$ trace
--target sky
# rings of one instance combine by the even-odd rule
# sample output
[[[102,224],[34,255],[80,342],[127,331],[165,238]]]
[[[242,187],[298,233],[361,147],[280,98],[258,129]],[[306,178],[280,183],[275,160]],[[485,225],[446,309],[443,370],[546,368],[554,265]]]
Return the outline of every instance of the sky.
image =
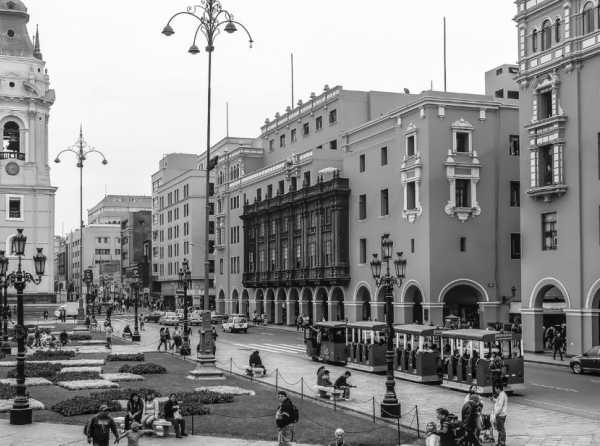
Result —
[[[249,29],[255,42],[251,50],[243,32],[218,36],[213,55],[213,88],[212,143],[226,136],[226,105],[228,101],[230,136],[257,137],[265,119],[285,110],[291,101],[290,76],[290,52],[295,56],[295,100],[308,98],[311,92],[321,93],[324,85],[342,85],[345,89],[401,92],[405,87],[414,93],[430,88],[443,89],[442,20],[447,16],[448,60],[448,91],[480,93],[484,92],[484,72],[503,63],[516,63],[517,55],[516,28],[512,19],[516,11],[512,0],[225,0],[221,4]],[[84,214],[106,194],[151,194],[151,176],[163,154],[174,152],[203,153],[206,142],[206,105],[207,59],[205,51],[194,56],[187,53],[196,25],[190,17],[180,17],[172,23],[176,34],[168,39],[160,33],[170,16],[194,3],[177,0],[25,0],[30,16],[30,33],[39,24],[42,50],[57,99],[50,116],[49,160],[76,141],[81,122],[87,142],[104,153],[110,164],[102,166],[100,158],[90,157],[84,167]],[[51,163],[51,180],[58,189],[56,199],[56,234],[61,234],[78,227],[78,170],[71,154],[65,154],[60,164]]]

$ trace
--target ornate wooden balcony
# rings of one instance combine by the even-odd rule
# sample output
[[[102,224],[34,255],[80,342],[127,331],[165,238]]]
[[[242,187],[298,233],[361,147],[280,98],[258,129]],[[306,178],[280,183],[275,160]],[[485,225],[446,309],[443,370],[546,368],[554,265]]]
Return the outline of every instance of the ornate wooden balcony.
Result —
[[[322,286],[345,285],[350,281],[349,266],[329,266],[325,267],[301,268],[284,270],[267,272],[248,272],[243,274],[243,286],[250,288],[256,288],[286,286]]]

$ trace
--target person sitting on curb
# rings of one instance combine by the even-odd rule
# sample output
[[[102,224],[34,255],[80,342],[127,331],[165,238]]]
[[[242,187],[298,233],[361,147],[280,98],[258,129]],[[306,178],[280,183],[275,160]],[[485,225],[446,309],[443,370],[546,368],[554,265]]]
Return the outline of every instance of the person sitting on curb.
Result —
[[[261,369],[263,370],[263,374],[266,375],[266,369],[263,364],[258,349],[251,354],[249,359],[250,373],[252,373],[252,369]]]
[[[345,373],[337,378],[334,384],[334,389],[338,389],[343,391],[343,398],[347,400],[350,398],[350,388],[355,386],[350,384],[348,381],[351,375],[351,371],[346,371]]]
[[[330,373],[328,370],[324,370],[321,376],[321,383],[318,385],[325,387],[331,387],[333,391],[333,384],[330,379]],[[330,399],[330,397],[327,391],[323,390],[319,390],[319,396],[322,398],[326,399]]]
[[[165,419],[172,424],[176,434],[176,438],[181,438],[188,435],[185,431],[185,421],[181,412],[181,406],[179,401],[178,403],[175,392],[169,395],[169,400],[165,404],[164,409]]]
[[[103,404],[99,408],[99,413],[89,420],[84,429],[84,433],[87,438],[87,442],[93,446],[109,446],[110,432],[112,432],[115,438],[115,444],[118,444],[119,440],[119,436],[116,424],[113,419],[109,414],[109,410],[108,406]]]
[[[349,443],[345,442],[344,437],[345,433],[343,429],[339,428],[335,430],[334,437],[334,441],[330,442],[328,446],[350,446]]]

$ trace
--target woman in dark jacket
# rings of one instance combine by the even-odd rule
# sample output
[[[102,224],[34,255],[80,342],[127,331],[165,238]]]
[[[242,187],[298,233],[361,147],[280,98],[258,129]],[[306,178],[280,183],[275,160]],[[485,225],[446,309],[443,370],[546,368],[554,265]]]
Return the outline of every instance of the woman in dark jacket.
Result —
[[[141,423],[142,418],[144,410],[144,404],[142,400],[137,393],[132,393],[129,400],[127,404],[127,413],[125,417],[125,428],[127,431],[130,427],[132,422],[135,421]]]
[[[172,393],[169,397],[169,400],[165,403],[164,410],[165,419],[172,424],[176,434],[177,439],[183,436],[187,436],[187,433],[185,431],[185,421],[181,412],[180,404],[177,400],[176,394]]]

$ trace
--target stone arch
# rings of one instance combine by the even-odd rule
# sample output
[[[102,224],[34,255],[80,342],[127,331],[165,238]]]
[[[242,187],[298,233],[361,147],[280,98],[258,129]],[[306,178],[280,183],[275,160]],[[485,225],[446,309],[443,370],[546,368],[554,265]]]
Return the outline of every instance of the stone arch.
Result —
[[[300,302],[302,314],[307,315],[314,323],[313,303],[314,299],[313,300],[314,293],[312,289],[308,287],[306,287],[301,290],[300,296],[301,300]]]
[[[592,309],[600,307],[600,278],[591,285],[588,291],[585,303],[585,309]]]
[[[479,283],[471,279],[465,278],[461,278],[452,281],[445,285],[440,292],[438,298],[438,302],[443,303],[445,296],[450,289],[458,285],[467,285],[471,286],[476,289],[480,292],[485,301],[489,302],[489,296],[486,289]]]
[[[319,321],[323,320],[329,320],[328,303],[328,293],[327,289],[323,287],[316,288],[315,297],[315,303],[316,307],[315,320]]]
[[[361,286],[357,291],[355,298],[355,300],[359,307],[357,310],[357,320],[371,320],[371,293],[369,289],[365,286]]]
[[[29,130],[27,123],[28,120],[21,117],[15,114],[11,114],[0,119],[0,130],[2,134],[2,150],[6,151],[19,152],[25,154],[28,158],[28,150],[27,137]]]
[[[600,345],[600,278],[590,288],[586,302],[586,310],[589,314],[591,325],[591,345]]]
[[[567,304],[567,308],[571,308],[571,303],[569,295],[566,288],[563,283],[559,280],[555,278],[550,277],[546,277],[537,282],[532,291],[530,295],[528,308],[543,308],[543,295],[546,293],[540,293],[542,289],[546,288],[546,292],[548,291],[547,287],[552,286],[556,287],[562,294]]]
[[[290,288],[288,292],[287,298],[288,308],[287,315],[288,313],[287,324],[290,325],[295,324],[297,319],[300,314],[300,297],[299,292],[297,288]]]
[[[364,281],[359,281],[356,285],[354,289],[353,295],[353,299],[356,303],[358,297],[359,289],[362,287],[366,288],[366,289],[369,293],[370,296],[372,293],[371,287],[369,283]]]
[[[533,327],[529,324],[524,322],[524,328],[528,333],[533,328],[533,338],[535,341],[535,350],[538,351],[551,348],[553,336],[556,332],[560,332],[566,337],[567,347],[569,344],[569,335],[565,310],[571,309],[571,304],[569,296],[564,285],[560,280],[551,277],[547,277],[538,281],[532,290],[529,301],[529,308],[535,310],[535,316],[532,321]]]
[[[275,293],[273,289],[272,288],[268,288],[266,294],[266,312],[269,324],[270,323],[274,323],[275,319]]]
[[[265,313],[266,308],[265,301],[265,292],[261,289],[257,289],[256,292],[255,297],[256,311],[258,315],[266,314]]]
[[[237,314],[240,313],[239,296],[237,289],[234,289],[232,293],[231,299],[231,309],[233,314]]]
[[[468,279],[459,279],[451,282],[442,288],[439,296],[440,302],[444,303],[444,318],[451,315],[458,316],[463,323],[467,323],[474,328],[482,328],[482,318],[483,314],[480,310],[479,303],[483,301],[490,301],[485,288],[475,281]]]
[[[220,289],[219,294],[218,292],[217,307],[217,312],[223,314],[226,312],[225,298],[225,294],[223,289]]]
[[[423,294],[421,289],[418,284],[412,283],[408,287],[404,289],[403,302],[412,304],[412,311],[408,310],[407,315],[409,319],[406,323],[417,323],[421,324],[424,320],[423,311]]]
[[[343,288],[337,287],[333,287],[330,293],[329,300],[331,304],[332,313],[331,316],[332,320],[336,321],[345,320],[344,296]]]
[[[243,289],[241,297],[241,313],[248,315],[249,315],[249,294],[247,290],[248,289]]]

